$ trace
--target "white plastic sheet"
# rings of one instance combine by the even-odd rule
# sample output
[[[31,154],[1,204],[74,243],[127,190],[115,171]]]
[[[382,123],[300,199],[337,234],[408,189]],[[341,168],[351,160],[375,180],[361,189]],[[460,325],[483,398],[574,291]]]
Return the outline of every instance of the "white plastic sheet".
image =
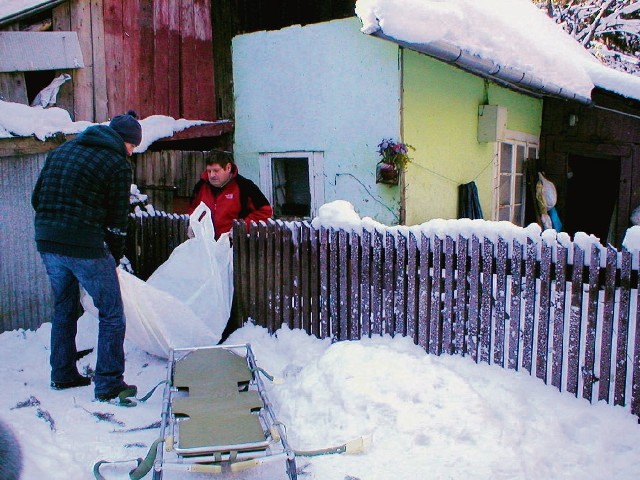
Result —
[[[195,236],[177,247],[166,262],[161,265],[145,282],[119,268],[118,273],[127,323],[126,338],[149,353],[166,358],[171,348],[204,346],[217,344],[229,319],[233,290],[232,252],[228,234],[222,235],[218,241],[214,241],[214,231],[209,208],[202,202],[191,216],[189,221]],[[84,296],[82,301],[84,308],[97,317],[97,313],[89,296]]]

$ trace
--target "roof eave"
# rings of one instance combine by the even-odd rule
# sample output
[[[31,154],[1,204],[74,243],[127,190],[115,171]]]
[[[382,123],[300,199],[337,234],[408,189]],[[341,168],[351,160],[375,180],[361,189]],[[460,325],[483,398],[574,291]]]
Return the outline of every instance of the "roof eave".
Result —
[[[0,19],[0,28],[23,19],[39,13],[43,11],[51,9],[58,5],[64,3],[69,0],[49,0],[51,1],[46,1],[39,4],[9,15]]]
[[[591,99],[577,93],[548,82],[545,82],[540,78],[512,67],[499,65],[493,61],[471,54],[450,43],[442,41],[436,41],[428,43],[415,43],[399,40],[389,36],[379,30],[371,35],[390,41],[404,47],[430,56],[437,59],[456,66],[464,70],[508,87],[537,97],[546,96],[557,97],[574,101],[588,105],[592,103]]]

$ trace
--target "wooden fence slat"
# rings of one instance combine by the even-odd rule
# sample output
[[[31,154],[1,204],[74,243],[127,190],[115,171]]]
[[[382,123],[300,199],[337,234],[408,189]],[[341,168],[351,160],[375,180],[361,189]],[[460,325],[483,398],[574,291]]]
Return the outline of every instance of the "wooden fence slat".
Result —
[[[496,250],[496,276],[495,309],[494,320],[495,324],[494,329],[494,351],[493,362],[504,367],[505,345],[505,325],[508,320],[506,310],[507,267],[508,245],[504,239],[499,238]]]
[[[455,252],[455,245],[452,237],[446,236],[444,243],[445,266],[444,289],[444,301],[442,317],[442,351],[452,355],[454,350],[453,345],[454,311],[454,272]]]
[[[439,355],[442,351],[441,297],[442,283],[442,241],[439,237],[435,236],[432,243],[433,253],[433,271],[431,289],[431,304],[429,334],[429,353]]]
[[[633,365],[632,373],[631,404],[631,413],[640,417],[640,308],[636,307],[635,330],[634,346],[632,363]],[[636,306],[640,305],[640,285],[638,285],[637,289]],[[640,254],[638,257],[638,271],[640,271]],[[640,279],[638,283],[640,284]]]
[[[292,248],[293,244],[291,228],[283,228],[282,239],[282,322],[293,328],[292,320],[293,316],[291,282],[293,276],[292,265]]]
[[[322,338],[320,327],[320,300],[319,265],[319,234],[317,230],[312,228],[308,222],[304,222],[304,227],[302,227],[310,233],[304,235],[309,238],[310,264],[310,301],[311,303],[310,308],[312,320],[312,333],[319,338]]]
[[[373,236],[373,256],[371,265],[372,279],[372,321],[371,334],[381,335],[383,333],[382,320],[382,269],[383,237],[381,232],[375,229]]]
[[[597,245],[592,245],[591,252],[589,270],[589,285],[587,315],[587,319],[585,345],[585,358],[583,370],[583,398],[592,401],[592,391],[595,380],[594,368],[595,362],[596,334],[598,309],[599,287],[600,257],[600,251]]]
[[[552,249],[543,239],[541,251],[540,276],[539,308],[538,315],[538,326],[536,356],[536,377],[541,379],[547,384],[548,351],[549,339],[550,311],[551,283],[551,271]]]
[[[418,317],[419,279],[419,273],[418,271],[419,265],[417,240],[414,234],[410,231],[407,244],[407,279],[406,320],[407,330],[406,335],[413,340],[414,344],[419,344],[418,339]]]
[[[405,236],[399,233],[396,240],[395,278],[394,297],[394,312],[395,324],[393,329],[394,335],[399,334],[406,337],[407,331],[406,286],[407,280],[406,276],[407,268],[407,240]]]
[[[507,364],[509,369],[519,369],[520,351],[520,324],[521,310],[522,288],[522,255],[523,247],[521,243],[514,239],[512,244],[511,267],[511,286],[510,309],[508,344],[508,359]]]
[[[267,292],[267,263],[263,260],[259,262],[257,270],[258,272],[257,296],[259,324],[264,325],[270,333],[274,333],[273,325],[270,321],[272,318],[268,313],[269,306]],[[258,259],[267,259],[269,254],[267,239],[267,226],[264,221],[260,221],[258,225],[258,248],[259,254]]]
[[[562,391],[562,379],[564,336],[564,325],[566,294],[566,268],[568,252],[566,248],[558,244],[555,267],[555,294],[553,308],[554,314],[553,318],[552,351],[551,384]]]
[[[481,286],[482,290],[481,297],[479,339],[478,344],[479,361],[489,363],[491,357],[490,353],[491,345],[491,325],[493,297],[493,244],[489,239],[485,238],[483,242],[482,253],[482,279]]]
[[[291,268],[292,272],[291,277],[292,312],[291,316],[293,329],[302,329],[302,303],[304,300],[304,295],[301,284],[301,265],[302,261],[301,259],[303,246],[304,242],[303,238],[304,234],[304,226],[298,226],[296,229],[296,241],[294,242],[291,263]]]
[[[430,324],[430,308],[432,279],[429,273],[430,269],[430,240],[423,232],[420,237],[419,266],[419,288],[418,311],[418,344],[428,352],[430,334],[429,330]]]
[[[454,353],[464,355],[467,347],[465,339],[467,327],[467,290],[467,260],[468,262],[467,254],[468,244],[467,240],[461,236],[458,236],[457,245],[457,263],[456,267],[457,271],[456,286],[456,300],[454,314],[454,322],[453,343]]]
[[[330,326],[330,333],[331,337],[339,340],[344,339],[343,334],[339,329],[340,325],[339,320],[339,300],[338,279],[339,275],[338,252],[339,245],[338,242],[338,232],[331,227],[329,235],[329,263],[330,267],[329,274],[329,304]]]
[[[526,255],[525,260],[525,311],[523,341],[523,366],[531,375],[533,371],[533,350],[535,318],[536,280],[536,274],[535,270],[536,260],[536,247],[531,239],[527,239]]]
[[[614,405],[625,406],[627,372],[628,365],[627,356],[628,352],[629,322],[630,297],[631,293],[631,268],[632,256],[630,252],[625,249],[621,255],[620,292],[620,296],[618,314],[615,369],[614,400]]]
[[[275,309],[275,262],[265,262],[266,290],[265,288],[266,307],[265,312],[269,331],[274,332],[279,328],[274,315]],[[273,219],[268,219],[265,223],[264,233],[265,237],[265,248],[266,250],[264,258],[274,258],[275,246],[275,241],[273,233]]]
[[[385,236],[384,257],[383,286],[382,284],[383,301],[382,305],[383,309],[383,333],[392,335],[394,326],[394,281],[395,243],[394,236],[388,231]]]
[[[311,318],[310,297],[310,276],[312,273],[310,266],[309,229],[301,228],[300,245],[300,303],[299,307],[301,316],[299,320],[300,328],[304,329],[309,335],[311,332],[311,327],[310,322]]]
[[[242,261],[244,257],[242,254],[245,247],[239,229],[242,228],[242,223],[238,221],[234,221],[231,230],[234,249],[238,253],[233,255],[233,269],[234,273],[233,278],[234,297],[236,302],[236,317],[229,319],[238,327],[244,323],[244,315],[246,299],[244,297],[246,290],[243,285],[243,281],[246,277],[246,273],[243,269]]]
[[[279,220],[272,224],[273,229],[272,233],[274,246],[274,257],[273,268],[274,272],[273,313],[275,320],[276,329],[283,327],[282,303],[283,297],[282,293],[283,287],[282,262],[283,254],[283,223]],[[291,328],[291,324],[287,324],[287,328]]]
[[[257,268],[259,263],[258,246],[258,226],[255,224],[250,224],[249,229],[249,275],[250,285],[248,311],[250,317],[259,325],[258,320],[257,299],[256,301],[257,293],[258,275]]]
[[[583,295],[584,259],[584,251],[577,246],[579,245],[574,245],[573,252],[573,269],[571,283],[571,307],[569,319],[569,336],[567,348],[567,391],[577,396],[578,392],[580,366],[580,354],[581,326]]]
[[[472,235],[471,260],[469,275],[469,303],[468,326],[468,350],[469,354],[476,363],[479,361],[479,347],[478,349],[480,330],[480,279],[481,274],[480,270],[481,246],[478,237]]]
[[[328,252],[329,248],[328,244],[329,240],[329,232],[327,228],[321,227],[320,232],[319,255],[319,260],[320,266],[319,270],[320,302],[320,326],[321,338],[326,338],[330,335],[329,324],[329,265]]]
[[[609,394],[611,385],[610,381],[611,371],[613,328],[614,307],[615,299],[615,282],[617,262],[617,252],[609,245],[606,252],[606,260],[604,290],[604,301],[602,323],[602,332],[600,346],[600,359],[598,391],[598,400],[604,400],[609,402]]]
[[[341,228],[338,232],[338,262],[335,268],[339,269],[338,283],[339,301],[338,299],[339,329],[339,339],[344,340],[350,339],[348,326],[349,322],[349,270],[348,266],[349,260],[349,254],[348,249],[349,237],[347,232]]]
[[[361,277],[360,281],[361,301],[361,337],[369,337],[371,334],[371,287],[372,283],[371,278],[371,241],[372,237],[371,232],[365,229],[362,234],[361,243]]]
[[[349,293],[348,297],[349,303],[349,317],[347,322],[348,328],[348,338],[352,340],[358,340],[361,336],[361,316],[360,311],[361,307],[360,290],[360,276],[361,276],[359,259],[360,255],[360,244],[361,236],[354,232],[348,233],[347,243],[349,246],[349,258],[348,262],[349,268]]]

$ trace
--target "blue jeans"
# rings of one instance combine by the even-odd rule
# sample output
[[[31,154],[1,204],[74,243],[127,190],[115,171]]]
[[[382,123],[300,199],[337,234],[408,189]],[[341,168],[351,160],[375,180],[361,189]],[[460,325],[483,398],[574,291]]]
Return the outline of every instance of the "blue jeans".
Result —
[[[124,343],[126,322],[117,274],[115,261],[111,255],[105,252],[105,257],[99,258],[85,259],[50,253],[40,253],[51,283],[55,305],[52,322],[50,363],[51,367],[51,381],[56,382],[66,382],[74,380],[79,374],[76,364],[77,350],[75,339],[77,331],[79,296],[79,283],[88,292],[99,312],[99,326],[97,356],[94,380],[96,396],[123,387],[125,383],[123,377],[125,367],[124,352]]]

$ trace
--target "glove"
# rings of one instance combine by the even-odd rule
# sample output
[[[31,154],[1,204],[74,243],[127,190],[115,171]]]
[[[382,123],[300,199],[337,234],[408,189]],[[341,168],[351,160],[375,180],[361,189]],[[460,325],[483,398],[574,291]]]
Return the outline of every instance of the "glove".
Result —
[[[105,237],[105,242],[109,250],[113,257],[117,262],[121,259],[124,254],[125,242],[126,236],[126,232],[123,232],[117,229],[107,229]]]

